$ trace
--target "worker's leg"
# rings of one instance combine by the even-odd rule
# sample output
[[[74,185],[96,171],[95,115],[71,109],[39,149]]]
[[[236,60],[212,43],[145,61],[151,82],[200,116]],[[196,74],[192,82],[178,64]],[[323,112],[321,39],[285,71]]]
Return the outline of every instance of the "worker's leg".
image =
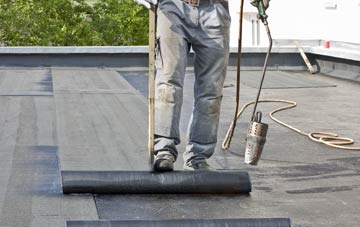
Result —
[[[184,157],[185,165],[191,166],[203,162],[213,154],[216,145],[220,111],[223,84],[225,79],[228,61],[229,49],[229,32],[230,18],[227,6],[219,3],[212,5],[199,6],[199,21],[201,28],[198,30],[196,42],[193,42],[193,47],[195,54],[195,66],[194,103],[192,116],[189,124],[187,136],[188,141]]]
[[[168,157],[169,151],[173,157],[175,162],[177,155],[176,145],[180,143],[179,123],[183,96],[183,84],[187,61],[187,57],[190,46],[185,38],[182,17],[183,13],[176,4],[182,4],[181,1],[170,1],[161,1],[159,5],[158,16],[157,45],[157,54],[156,58],[157,70],[155,85],[156,92],[155,93],[155,154],[158,158],[162,156]]]

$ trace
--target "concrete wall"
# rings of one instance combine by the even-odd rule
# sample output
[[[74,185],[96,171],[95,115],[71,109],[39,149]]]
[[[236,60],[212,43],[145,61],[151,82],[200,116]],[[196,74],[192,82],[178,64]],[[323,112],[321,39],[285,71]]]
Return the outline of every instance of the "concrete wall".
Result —
[[[360,43],[360,31],[358,23],[360,20],[360,0],[272,0],[268,9],[269,21],[272,33],[274,39],[317,39],[346,42],[355,43]],[[252,38],[255,36],[256,42],[256,28],[253,30],[252,20],[256,20],[256,9],[250,5],[249,0],[245,0],[244,10],[243,43],[244,46],[250,46],[254,45],[267,46],[267,40],[263,26],[260,26],[260,43],[254,42]],[[236,48],[237,44],[239,15],[239,5],[240,0],[229,0],[232,19],[231,36],[231,46]]]

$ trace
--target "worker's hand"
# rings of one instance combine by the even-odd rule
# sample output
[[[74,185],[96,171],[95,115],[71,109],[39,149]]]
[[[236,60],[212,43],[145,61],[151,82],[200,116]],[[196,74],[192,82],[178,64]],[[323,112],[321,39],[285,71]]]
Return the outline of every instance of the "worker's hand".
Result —
[[[149,9],[151,8],[151,5],[155,5],[154,6],[159,2],[156,0],[133,0],[138,4],[143,5]]]
[[[264,6],[265,10],[269,7],[269,1],[271,0],[251,0],[251,4],[256,7],[258,7],[259,3],[259,1],[263,1],[262,2]]]
[[[269,6],[269,1],[271,0],[251,0],[251,4],[258,9],[259,14],[258,15],[259,19],[263,20],[267,18],[266,12],[265,12],[266,10]]]

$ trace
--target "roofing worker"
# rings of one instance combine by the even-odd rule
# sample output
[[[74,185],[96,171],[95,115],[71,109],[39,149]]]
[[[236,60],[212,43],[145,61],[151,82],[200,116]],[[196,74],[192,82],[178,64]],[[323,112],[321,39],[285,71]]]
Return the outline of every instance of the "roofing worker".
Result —
[[[191,47],[195,53],[194,68],[195,75],[193,112],[188,126],[186,151],[183,153],[185,170],[209,170],[210,168],[206,160],[212,156],[216,145],[223,86],[226,74],[229,56],[229,30],[231,18],[229,13],[228,0],[159,0],[134,0],[150,9],[150,4],[157,5],[157,45],[156,64],[157,72],[155,82],[156,89],[155,94],[155,159],[154,170],[159,171],[172,171],[178,154],[176,146],[180,143],[179,123],[182,104],[184,79],[187,63],[187,57]],[[266,8],[269,0],[251,0],[255,7],[258,1],[263,1]]]

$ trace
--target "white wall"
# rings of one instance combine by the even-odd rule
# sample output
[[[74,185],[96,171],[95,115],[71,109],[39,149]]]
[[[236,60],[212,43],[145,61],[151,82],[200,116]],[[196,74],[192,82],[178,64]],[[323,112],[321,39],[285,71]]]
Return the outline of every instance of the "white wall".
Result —
[[[317,39],[355,43],[360,44],[360,0],[271,0],[269,8],[267,12],[269,16],[269,25],[274,39]],[[245,0],[244,11],[243,40],[243,46],[253,46],[251,21],[256,13],[256,8],[250,5],[249,0]],[[230,8],[230,13],[232,17],[231,34],[230,46],[236,47],[238,42],[239,10],[240,0],[229,0]],[[261,24],[260,29],[260,46],[267,46],[267,40],[263,26]]]

